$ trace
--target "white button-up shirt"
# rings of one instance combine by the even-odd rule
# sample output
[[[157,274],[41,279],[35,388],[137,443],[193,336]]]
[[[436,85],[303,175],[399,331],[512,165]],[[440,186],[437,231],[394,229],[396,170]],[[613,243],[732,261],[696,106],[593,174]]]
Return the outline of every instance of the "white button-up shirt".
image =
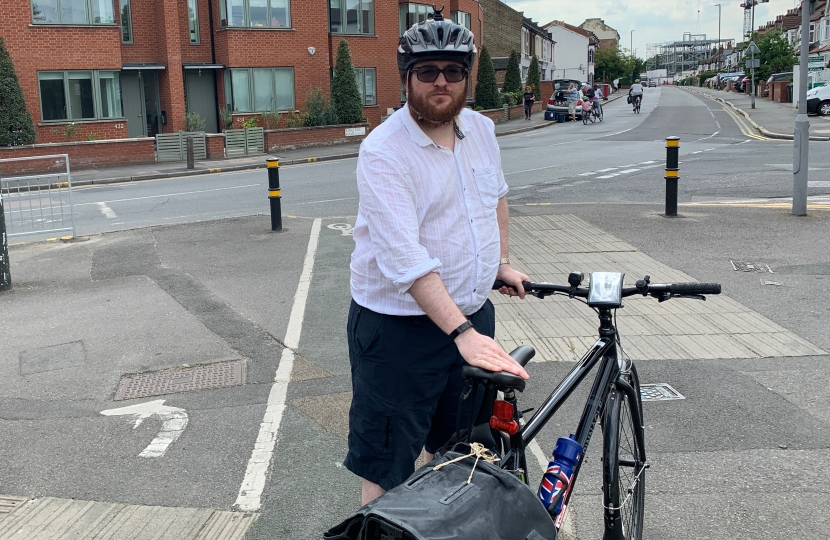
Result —
[[[501,167],[500,154],[491,120],[469,109],[463,109],[456,123],[465,138],[456,138],[454,151],[435,144],[412,118],[407,105],[371,132],[361,145],[357,166],[359,209],[354,231],[355,248],[351,260],[351,295],[357,303],[376,312],[393,315],[424,315],[423,311],[407,291],[417,279],[433,271],[438,273],[452,298],[464,314],[470,315],[482,307],[495,279],[500,259],[500,239],[496,213],[498,201],[508,190]]]

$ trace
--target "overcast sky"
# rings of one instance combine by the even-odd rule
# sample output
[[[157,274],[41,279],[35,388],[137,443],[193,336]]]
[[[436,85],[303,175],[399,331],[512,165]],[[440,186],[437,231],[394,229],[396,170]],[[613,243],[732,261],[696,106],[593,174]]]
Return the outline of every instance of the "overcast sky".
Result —
[[[647,46],[656,43],[683,40],[683,33],[706,34],[707,39],[718,39],[718,3],[721,4],[720,34],[722,39],[731,38],[740,40],[742,34],[744,10],[740,6],[741,0],[724,1],[708,0],[592,0],[585,2],[570,2],[547,0],[501,0],[543,26],[553,20],[562,20],[577,27],[588,18],[600,18],[620,33],[621,47],[628,49],[631,43],[633,29],[633,47],[638,57],[646,58]],[[797,5],[796,0],[769,0],[769,3],[759,4],[755,9],[755,27],[762,25]]]

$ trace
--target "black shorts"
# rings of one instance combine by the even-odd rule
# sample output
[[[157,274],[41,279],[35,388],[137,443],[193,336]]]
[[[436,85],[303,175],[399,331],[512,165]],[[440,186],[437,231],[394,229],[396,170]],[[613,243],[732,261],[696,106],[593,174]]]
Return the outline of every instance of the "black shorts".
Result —
[[[396,316],[380,314],[351,302],[347,331],[352,378],[353,398],[349,413],[348,453],[343,464],[353,473],[388,490],[404,482],[414,471],[414,463],[423,448],[433,454],[449,441],[456,429],[459,397],[463,389],[462,368],[466,363],[459,353],[453,340],[426,316]],[[481,309],[469,317],[480,334],[495,337],[495,316],[493,304],[488,299]],[[460,425],[467,427],[470,421],[471,400],[465,400]]]

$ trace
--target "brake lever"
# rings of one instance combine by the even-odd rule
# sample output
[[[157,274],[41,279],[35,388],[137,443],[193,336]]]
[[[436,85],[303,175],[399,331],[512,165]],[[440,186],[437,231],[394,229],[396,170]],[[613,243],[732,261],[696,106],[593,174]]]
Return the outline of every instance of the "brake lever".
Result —
[[[674,295],[675,297],[680,298],[696,299],[697,300],[706,301],[706,297],[702,295]]]

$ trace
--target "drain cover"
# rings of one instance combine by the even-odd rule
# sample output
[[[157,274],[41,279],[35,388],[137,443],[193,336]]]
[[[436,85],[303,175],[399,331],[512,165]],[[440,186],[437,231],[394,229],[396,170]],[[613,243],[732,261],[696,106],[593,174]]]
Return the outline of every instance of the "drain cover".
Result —
[[[747,272],[766,273],[774,273],[767,263],[757,263],[738,261],[730,261],[732,265],[734,270],[739,271]]]
[[[177,368],[137,374],[126,375],[122,377],[114,399],[115,401],[199,390],[213,389],[244,384],[246,379],[245,360],[235,360],[236,361],[214,363],[186,368]]]
[[[657,383],[653,384],[641,384],[641,398],[643,402],[650,401],[682,400],[686,398],[667,383]]]

